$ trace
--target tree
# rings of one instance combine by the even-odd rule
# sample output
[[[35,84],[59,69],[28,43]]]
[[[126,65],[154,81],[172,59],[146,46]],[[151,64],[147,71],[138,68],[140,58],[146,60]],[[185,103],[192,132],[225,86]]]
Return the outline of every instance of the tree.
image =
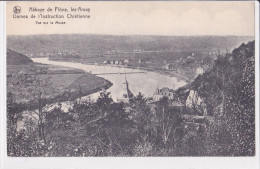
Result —
[[[157,125],[157,134],[158,132],[165,146],[170,140],[170,137],[175,135],[176,130],[181,127],[182,121],[183,121],[180,115],[181,111],[179,108],[180,107],[170,107],[169,105],[169,101],[167,97],[163,97],[158,103],[155,108],[155,118]]]
[[[247,44],[248,45],[243,44],[238,48],[233,50],[232,55],[228,54],[224,57],[217,60],[214,70],[218,67],[219,69],[219,73],[216,80],[212,80],[214,83],[213,88],[216,87],[217,91],[213,92],[213,95],[220,100],[214,103],[215,107],[213,110],[215,119],[214,123],[209,127],[208,134],[208,148],[213,155],[220,155],[241,156],[254,155],[255,151],[255,81],[254,52],[254,41]]]
[[[44,141],[45,145],[47,143],[46,139],[45,126],[45,119],[46,113],[44,110],[44,108],[57,91],[52,85],[51,83],[50,76],[48,76],[47,72],[44,68],[40,68],[32,67],[31,68],[27,68],[25,71],[21,72],[15,76],[15,80],[17,81],[16,85],[13,85],[12,90],[16,95],[16,97],[19,97],[20,99],[21,104],[26,105],[27,109],[35,113],[34,114],[38,117],[33,119],[37,121],[38,132],[38,135],[39,139]],[[35,115],[31,115],[27,114],[30,116],[34,116]],[[27,117],[26,115],[25,118]]]
[[[147,104],[147,100],[140,92],[138,95],[133,98],[131,106],[131,116],[133,120],[135,126],[140,137],[139,139],[143,139],[144,140],[148,139],[150,142],[153,137],[152,134],[154,126],[154,115],[151,110],[151,107]]]

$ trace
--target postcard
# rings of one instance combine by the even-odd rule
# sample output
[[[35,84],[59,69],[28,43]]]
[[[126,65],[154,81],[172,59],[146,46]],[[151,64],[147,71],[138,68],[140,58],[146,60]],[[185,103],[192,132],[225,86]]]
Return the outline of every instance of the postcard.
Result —
[[[259,41],[257,34],[259,3],[251,1],[98,1],[75,2],[42,1],[14,2],[3,2],[5,23],[3,61],[5,69],[3,73],[4,81],[3,110],[4,114],[0,121],[3,125],[2,150],[5,168],[154,168],[259,168],[259,108],[258,83]]]

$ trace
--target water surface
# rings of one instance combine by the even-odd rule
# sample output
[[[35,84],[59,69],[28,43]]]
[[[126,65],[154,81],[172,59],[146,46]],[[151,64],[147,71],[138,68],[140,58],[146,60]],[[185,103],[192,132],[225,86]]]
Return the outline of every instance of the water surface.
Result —
[[[186,84],[186,82],[178,79],[174,77],[171,77],[157,73],[135,69],[127,68],[123,68],[114,66],[106,65],[88,65],[79,63],[69,62],[52,61],[47,58],[32,58],[33,61],[37,63],[48,64],[80,69],[93,74],[111,73],[115,73],[117,74],[96,75],[103,78],[113,83],[113,86],[106,91],[111,92],[112,99],[116,101],[119,95],[122,90],[122,84],[126,78],[129,84],[129,89],[136,95],[139,91],[147,97],[151,97],[153,94],[157,86],[160,88],[165,87],[176,89]],[[93,94],[91,96],[92,99],[96,99],[100,92]],[[123,73],[129,73],[132,72],[144,72],[146,73],[126,74]]]

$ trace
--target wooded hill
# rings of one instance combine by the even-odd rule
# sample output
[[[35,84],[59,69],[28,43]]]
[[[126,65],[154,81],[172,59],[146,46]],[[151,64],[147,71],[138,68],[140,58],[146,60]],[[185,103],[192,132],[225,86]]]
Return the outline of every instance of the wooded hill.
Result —
[[[31,59],[24,55],[16,52],[9,49],[7,49],[7,65],[26,65],[31,64],[34,62]]]
[[[196,91],[203,101],[205,103],[208,115],[215,117],[215,128],[217,131],[213,132],[216,138],[219,137],[218,142],[219,146],[218,149],[221,150],[221,154],[245,155],[254,154],[255,150],[255,61],[255,42],[253,41],[246,44],[242,44],[237,48],[232,51],[232,53],[228,53],[225,55],[219,55],[212,70],[201,75],[188,85],[175,91],[183,101],[184,103],[191,90]]]

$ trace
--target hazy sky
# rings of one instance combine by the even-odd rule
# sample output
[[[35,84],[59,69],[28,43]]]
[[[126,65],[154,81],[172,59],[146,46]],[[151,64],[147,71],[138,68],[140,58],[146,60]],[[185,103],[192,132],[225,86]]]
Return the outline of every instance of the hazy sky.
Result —
[[[162,2],[145,2],[141,1],[133,2],[123,2],[119,1],[115,2],[73,2],[7,2],[7,34],[12,35],[43,34],[58,34],[75,33],[100,34],[138,35],[254,35],[254,2],[200,2],[196,1],[190,2],[182,2],[184,1],[172,2],[168,1]],[[90,19],[57,19],[60,21],[66,21],[65,25],[50,24],[46,25],[36,25],[35,20],[44,21],[43,19],[13,19],[13,7],[19,5],[22,10],[21,15],[32,15],[28,11],[30,7],[46,8],[49,7],[66,7],[70,10],[70,7],[82,7],[91,9],[90,13],[91,17]],[[44,19],[47,21],[55,21],[55,19]],[[66,15],[68,13],[61,13]],[[56,14],[55,12],[51,14]]]

